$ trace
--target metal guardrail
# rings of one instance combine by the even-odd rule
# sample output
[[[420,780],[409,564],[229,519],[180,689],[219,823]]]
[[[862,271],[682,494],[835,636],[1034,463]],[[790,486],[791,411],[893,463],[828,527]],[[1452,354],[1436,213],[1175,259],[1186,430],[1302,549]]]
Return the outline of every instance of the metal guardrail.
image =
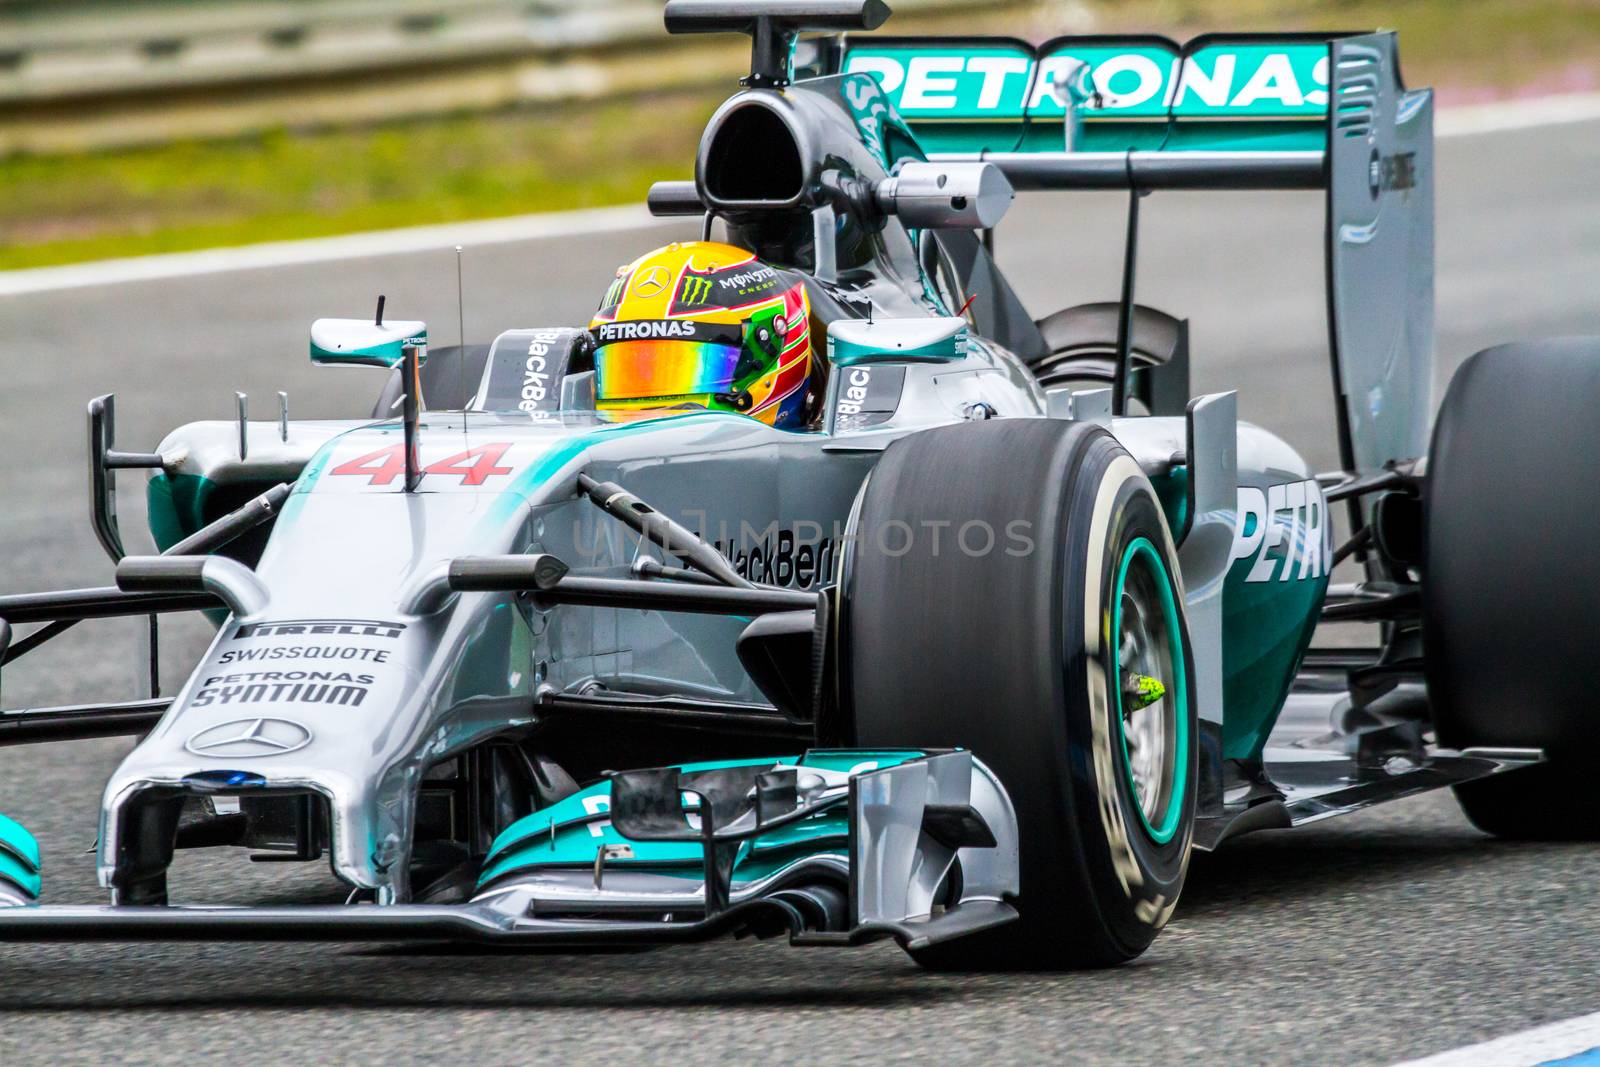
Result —
[[[42,101],[203,87],[210,84],[323,77],[349,72],[416,65],[438,66],[530,54],[550,54],[636,42],[661,35],[661,6],[656,0],[280,0],[273,2],[166,2],[154,4],[9,4],[0,8],[0,102]]]
[[[84,0],[0,0],[0,104],[197,87],[209,84],[326,76],[346,72],[417,65],[446,65],[532,54],[553,55],[663,39],[662,0],[147,0],[143,3]],[[906,11],[994,6],[999,0],[897,0],[896,7]]]
[[[0,158],[17,151],[55,153],[248,133],[280,126],[332,125],[715,84],[743,71],[748,45],[732,39],[668,40],[662,21],[663,0],[0,0]],[[1028,3],[1034,0],[893,0],[901,17]]]

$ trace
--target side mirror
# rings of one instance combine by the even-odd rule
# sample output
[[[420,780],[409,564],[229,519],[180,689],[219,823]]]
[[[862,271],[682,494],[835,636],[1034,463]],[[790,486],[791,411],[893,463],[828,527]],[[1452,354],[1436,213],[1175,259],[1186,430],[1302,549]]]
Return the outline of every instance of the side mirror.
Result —
[[[380,324],[368,319],[323,318],[312,323],[310,338],[310,357],[313,364],[336,366],[373,366],[389,369],[401,364],[403,347],[412,346],[419,348],[420,359],[426,359],[427,330],[425,322],[398,320]]]
[[[828,350],[830,362],[836,366],[852,366],[868,363],[939,363],[957,361],[965,356],[968,343],[967,320],[958,317],[870,319],[837,319],[828,327]]]

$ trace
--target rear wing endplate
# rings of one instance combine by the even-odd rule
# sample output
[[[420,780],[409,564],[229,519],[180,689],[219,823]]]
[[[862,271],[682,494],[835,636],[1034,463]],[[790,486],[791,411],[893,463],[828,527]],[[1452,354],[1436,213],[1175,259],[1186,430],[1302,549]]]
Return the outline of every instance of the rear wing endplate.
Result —
[[[1036,47],[1013,38],[840,37],[813,42],[805,72],[876,78],[931,160],[984,160],[998,165],[1018,190],[1086,189],[1323,190],[1326,200],[1327,303],[1343,462],[1356,473],[1422,454],[1426,444],[1433,349],[1432,93],[1403,87],[1394,33],[1356,34],[1206,35],[1182,45],[1157,36],[1063,36]]]

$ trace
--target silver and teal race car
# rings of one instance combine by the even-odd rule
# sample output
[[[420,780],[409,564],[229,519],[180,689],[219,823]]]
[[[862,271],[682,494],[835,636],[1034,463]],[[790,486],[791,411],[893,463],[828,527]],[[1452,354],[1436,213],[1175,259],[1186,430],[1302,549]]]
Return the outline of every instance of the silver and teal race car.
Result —
[[[863,37],[889,14],[879,0],[669,0],[669,31],[749,33],[751,73],[706,126],[692,180],[654,186],[653,211],[703,219],[703,237],[625,266],[589,324],[506,329],[491,344],[428,348],[426,324],[375,316],[313,324],[314,362],[379,367],[386,385],[367,418],[190,423],[146,453],[118,448],[111,396],[90,403],[91,515],[116,575],[107,587],[0,597],[0,662],[7,664],[83,619],[146,616],[150,666],[163,613],[206,612],[217,634],[182,687],[121,702],[0,712],[0,745],[139,736],[103,792],[97,849],[104,906],[40,904],[45,858],[25,828],[0,816],[0,940],[454,941],[532,947],[662,944],[744,933],[839,946],[892,937],[928,967],[1102,966],[1137,957],[1174,913],[1191,856],[1247,831],[1295,826],[1427,789],[1454,786],[1475,823],[1506,836],[1596,836],[1580,640],[1597,584],[1586,454],[1600,382],[1600,344],[1577,339],[1488,350],[1458,372],[1430,434],[1433,343],[1432,95],[1402,87],[1392,34],[1018,39]],[[1135,299],[1140,199],[1167,190],[1303,190],[1325,198],[1329,340],[1341,470],[1317,473],[1279,436],[1238,419],[1233,392],[1191,396],[1188,324]],[[1128,198],[1121,300],[1030,316],[994,261],[995,230],[1017,190],[1121,190]],[[351,890],[346,906],[207,907],[168,903],[174,850],[229,846],[330,867]],[[117,471],[146,469],[154,555],[127,555],[114,504]],[[1369,623],[1376,645],[1311,650],[1313,632],[1325,621]],[[1327,715],[1326,731],[1275,730],[1291,702]]]

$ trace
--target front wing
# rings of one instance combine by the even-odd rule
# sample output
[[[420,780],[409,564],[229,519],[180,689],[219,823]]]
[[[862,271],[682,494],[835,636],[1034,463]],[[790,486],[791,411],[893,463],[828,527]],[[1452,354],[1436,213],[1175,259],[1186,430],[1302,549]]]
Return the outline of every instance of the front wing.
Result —
[[[467,904],[237,907],[38,905],[38,850],[24,832],[7,836],[9,858],[32,858],[14,867],[32,877],[10,878],[0,868],[0,941],[191,941],[450,942],[578,947],[686,943],[728,934],[783,935],[798,944],[852,945],[887,938],[914,949],[1013,921],[1018,884],[1017,829],[1010,799],[994,776],[967,752],[812,752],[792,765],[774,761],[623,772],[611,776],[603,819],[626,844],[608,844],[597,834],[593,863],[532,864],[489,882]],[[809,827],[842,828],[842,841],[822,830],[812,832],[820,845],[739,881],[735,865],[759,841]],[[702,852],[699,872],[629,865],[634,846],[693,844]],[[827,769],[828,762],[851,764],[849,771]],[[552,842],[560,828],[548,819]]]

